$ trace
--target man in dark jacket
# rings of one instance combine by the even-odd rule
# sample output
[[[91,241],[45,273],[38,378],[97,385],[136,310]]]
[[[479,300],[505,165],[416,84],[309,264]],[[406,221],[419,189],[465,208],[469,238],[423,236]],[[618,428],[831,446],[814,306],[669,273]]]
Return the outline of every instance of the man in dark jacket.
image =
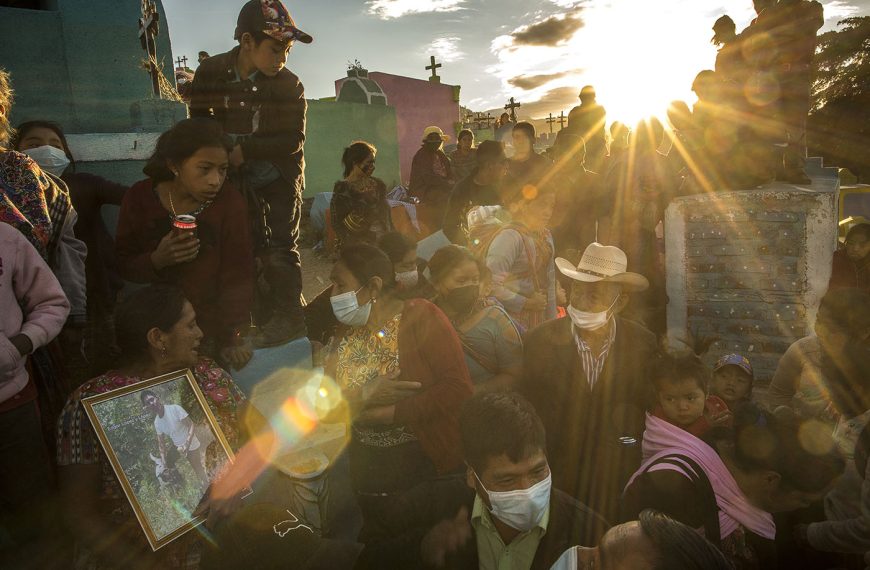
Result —
[[[456,184],[450,195],[443,223],[443,232],[455,244],[468,246],[468,223],[467,216],[470,210],[476,206],[503,205],[501,183],[506,171],[507,163],[503,144],[495,141],[483,141],[477,149],[477,165],[471,175]]]
[[[514,392],[478,393],[464,404],[460,418],[460,428],[467,469],[465,477],[454,477],[431,481],[409,491],[386,518],[364,529],[360,538],[366,545],[356,568],[389,568],[393,570],[440,567],[454,569],[502,568],[549,569],[565,550],[575,545],[588,546],[597,544],[608,525],[588,508],[551,487],[551,476],[546,454],[544,428],[530,403]]]
[[[651,396],[647,369],[656,351],[656,337],[641,325],[618,316],[628,303],[628,293],[645,290],[649,281],[639,274],[626,272],[627,258],[619,248],[594,243],[588,246],[577,266],[562,258],[555,259],[561,273],[572,280],[568,318],[548,322],[534,330],[525,338],[525,373],[519,389],[534,405],[548,433],[548,456],[552,464],[554,485],[594,509],[609,520],[616,520],[619,497],[629,477],[640,464],[640,443],[644,425],[644,412]]]
[[[581,104],[575,107],[569,112],[567,132],[583,137],[586,142],[587,152],[587,166],[594,172],[600,172],[603,159],[606,154],[606,136],[605,132],[606,110],[596,101],[596,92],[593,86],[587,85],[582,88],[579,97]]]
[[[236,142],[229,161],[238,170],[240,186],[248,199],[253,218],[253,229],[265,277],[271,292],[267,310],[273,316],[260,330],[257,341],[260,346],[272,346],[305,334],[301,306],[302,281],[300,259],[297,247],[304,181],[304,164],[303,151],[307,105],[300,79],[285,67],[286,58],[295,41],[311,43],[312,37],[298,29],[284,6],[277,0],[250,0],[241,9],[235,34],[240,45],[229,52],[211,57],[201,62],[191,87],[190,110],[191,117],[213,117]]]

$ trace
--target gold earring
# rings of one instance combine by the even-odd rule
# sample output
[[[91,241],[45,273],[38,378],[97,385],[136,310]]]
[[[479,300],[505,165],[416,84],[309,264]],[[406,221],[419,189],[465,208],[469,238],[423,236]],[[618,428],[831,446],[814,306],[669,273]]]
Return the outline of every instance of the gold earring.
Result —
[[[161,356],[164,360],[167,356],[167,351],[165,345],[165,344],[161,346]]]

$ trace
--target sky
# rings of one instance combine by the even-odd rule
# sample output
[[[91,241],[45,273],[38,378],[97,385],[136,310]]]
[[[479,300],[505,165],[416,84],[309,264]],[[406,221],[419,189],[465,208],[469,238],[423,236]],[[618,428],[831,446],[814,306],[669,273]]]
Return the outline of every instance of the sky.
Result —
[[[475,111],[500,109],[511,96],[523,104],[518,115],[538,119],[576,106],[580,86],[594,84],[600,101],[608,110],[609,119],[632,123],[651,114],[661,116],[671,100],[695,101],[689,88],[696,72],[713,66],[716,50],[710,43],[712,23],[722,14],[730,15],[741,30],[754,16],[751,0],[287,0],[285,3],[299,27],[316,38],[313,44],[294,46],[287,64],[305,83],[307,98],[334,97],[334,81],[345,76],[347,65],[357,59],[366,69],[424,79],[431,73],[425,70],[432,54],[444,65],[439,71],[444,83],[462,85],[461,104]],[[244,0],[163,0],[175,56],[187,56],[193,68],[200,49],[215,55],[236,45],[232,38],[237,14]],[[870,0],[821,0],[825,7],[826,29],[831,29],[844,17],[870,15]]]

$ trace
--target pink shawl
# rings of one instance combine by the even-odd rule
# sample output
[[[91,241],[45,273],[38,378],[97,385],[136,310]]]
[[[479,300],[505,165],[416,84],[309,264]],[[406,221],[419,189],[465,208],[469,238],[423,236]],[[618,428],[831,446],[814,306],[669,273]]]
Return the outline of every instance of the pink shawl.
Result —
[[[687,463],[683,471],[673,464],[660,464],[650,468],[653,463],[663,456],[675,454],[686,456],[696,462],[703,470],[710,482],[719,508],[719,518],[721,539],[725,539],[741,526],[766,539],[774,540],[776,529],[772,515],[751,504],[715,450],[700,439],[660,418],[655,417],[648,413],[646,417],[646,429],[643,436],[643,464],[630,480],[626,488],[630,487],[636,478],[647,471],[672,470],[685,474],[692,471]]]

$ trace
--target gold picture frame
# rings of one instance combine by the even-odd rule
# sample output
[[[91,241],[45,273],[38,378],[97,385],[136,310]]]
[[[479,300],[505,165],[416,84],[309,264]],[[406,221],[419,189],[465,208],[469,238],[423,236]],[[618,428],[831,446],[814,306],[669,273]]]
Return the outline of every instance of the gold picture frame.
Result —
[[[169,373],[109,392],[82,399],[82,403],[95,432],[152,549],[156,551],[204,522],[205,516],[194,517],[193,513],[205,495],[208,485],[226,464],[234,460],[234,454],[191,371],[187,369]],[[160,418],[160,429],[176,428],[174,432],[159,431],[155,406],[163,406],[164,413]],[[185,441],[178,447],[176,441],[180,427],[188,430]],[[155,395],[159,403],[154,404]]]

